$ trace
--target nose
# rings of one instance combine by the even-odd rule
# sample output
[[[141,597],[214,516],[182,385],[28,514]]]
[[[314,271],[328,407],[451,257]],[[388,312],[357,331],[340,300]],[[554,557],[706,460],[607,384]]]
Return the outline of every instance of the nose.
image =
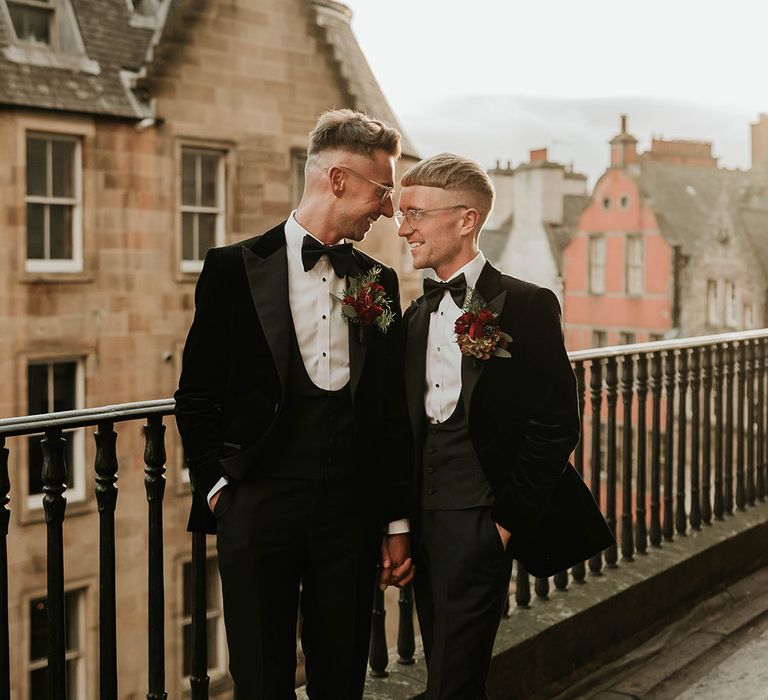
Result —
[[[388,218],[392,218],[394,211],[393,201],[391,196],[388,196],[381,207],[380,211],[382,215]]]
[[[397,231],[398,236],[402,237],[406,237],[410,235],[410,234],[414,232],[408,223],[407,218],[403,217]]]

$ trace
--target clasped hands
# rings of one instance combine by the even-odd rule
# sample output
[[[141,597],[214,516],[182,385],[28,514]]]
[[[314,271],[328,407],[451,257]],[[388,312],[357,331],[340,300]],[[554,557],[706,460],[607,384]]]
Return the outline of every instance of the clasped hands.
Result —
[[[382,591],[390,585],[402,588],[413,580],[415,573],[415,569],[410,552],[410,536],[407,532],[402,534],[386,535],[382,538],[381,555],[381,568],[379,586]],[[496,522],[496,527],[504,549],[506,548],[512,534]]]

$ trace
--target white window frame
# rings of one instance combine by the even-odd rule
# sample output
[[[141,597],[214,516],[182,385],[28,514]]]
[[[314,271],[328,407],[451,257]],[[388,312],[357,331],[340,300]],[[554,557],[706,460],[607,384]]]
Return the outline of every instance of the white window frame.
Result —
[[[601,295],[605,293],[606,253],[606,239],[604,234],[594,234],[589,236],[588,241],[588,289],[590,294]]]
[[[75,650],[67,650],[65,654],[65,662],[76,661],[76,694],[74,698],[68,696],[68,700],[86,700],[87,695],[86,658],[87,635],[86,614],[86,604],[87,588],[72,588],[65,590],[65,597],[70,594],[75,594],[76,621],[78,632],[79,649]],[[29,658],[29,643],[28,641],[26,658],[27,664],[26,681],[28,698],[31,692],[31,672],[48,667],[48,658],[44,657],[33,660]],[[29,615],[29,610],[33,601],[40,599],[48,599],[44,592],[42,595],[33,595],[26,598],[25,613],[28,617],[28,623],[27,628],[31,637],[31,619]],[[71,617],[66,623],[71,625]]]
[[[591,332],[591,343],[594,349],[608,346],[608,332],[604,329],[595,329],[593,328]],[[604,340],[604,342],[597,341],[597,336],[601,336]]]
[[[57,5],[56,0],[6,0],[4,4],[7,11],[8,24],[14,41],[20,44],[44,50],[56,50],[57,44],[57,32],[56,21]],[[49,42],[30,41],[18,36],[15,26],[11,18],[10,9],[11,4],[37,9],[41,9],[46,10],[49,14]]]
[[[223,602],[220,579],[218,573],[217,557],[214,553],[212,556],[206,555],[206,586],[209,591],[212,583],[208,576],[208,568],[209,562],[213,562],[212,570],[215,574],[211,577],[216,585],[218,609],[212,612],[206,609],[206,635],[208,621],[217,618],[217,643],[215,651],[218,665],[208,667],[207,672],[212,681],[226,676],[228,661],[227,657],[226,634],[224,622]],[[184,559],[181,564],[181,572],[180,619],[179,632],[181,639],[180,671],[184,682],[188,683],[190,677],[183,675],[184,657],[185,650],[184,645],[184,629],[192,623],[192,616],[184,614],[184,565],[189,565],[191,571],[192,563],[190,559]],[[208,663],[211,661],[211,649],[208,648]]]
[[[179,225],[180,243],[180,263],[181,271],[187,273],[198,273],[202,270],[203,259],[183,259],[183,213],[204,214],[216,214],[216,221],[214,243],[214,247],[223,246],[225,239],[226,196],[226,170],[225,166],[226,152],[220,149],[182,143],[179,152],[179,176],[178,180],[180,209]],[[183,155],[190,152],[198,154],[213,155],[218,157],[217,174],[217,205],[213,207],[183,204]],[[200,159],[197,163],[196,179],[198,191],[201,183],[200,170]],[[193,246],[197,246],[199,242],[199,236],[195,235],[193,239]]]
[[[628,296],[641,296],[645,290],[644,287],[644,239],[642,234],[635,233],[626,235],[625,242],[625,291]]]
[[[68,474],[74,470],[75,488],[67,487],[64,494],[69,502],[80,502],[85,500],[86,491],[85,486],[86,473],[85,464],[85,428],[78,428],[64,431],[68,440],[72,440],[72,464],[67,464]],[[29,359],[26,365],[44,365],[49,366],[60,363],[71,362],[76,362],[75,387],[75,409],[82,409],[85,405],[85,370],[83,357],[58,357],[53,359]],[[41,509],[43,505],[43,493],[27,494],[27,507],[31,510]],[[49,369],[48,376],[48,391],[49,401],[53,400],[52,379],[52,373]],[[29,469],[29,461],[26,468]]]
[[[707,324],[711,326],[718,326],[721,324],[719,280],[707,279]]]
[[[743,323],[745,329],[752,329],[755,325],[754,316],[755,318],[754,309],[754,305],[751,303],[745,303],[743,306]]]
[[[59,273],[75,273],[83,271],[82,178],[82,140],[76,136],[65,134],[34,131],[30,130],[25,133],[25,152],[28,139],[32,138],[47,141],[48,157],[47,161],[48,167],[52,171],[50,155],[52,141],[61,141],[74,144],[73,164],[74,194],[72,198],[32,195],[25,193],[25,204],[72,205],[72,259],[47,258],[43,259],[32,259],[25,256],[25,268],[27,272],[36,273],[54,272]],[[27,246],[29,233],[27,223],[25,242]],[[47,172],[46,176],[50,182],[51,172]],[[25,172],[28,165],[25,161]]]
[[[738,294],[735,282],[731,280],[725,280],[724,287],[724,303],[725,309],[724,318],[726,327],[737,328],[739,324],[738,311],[739,311]]]

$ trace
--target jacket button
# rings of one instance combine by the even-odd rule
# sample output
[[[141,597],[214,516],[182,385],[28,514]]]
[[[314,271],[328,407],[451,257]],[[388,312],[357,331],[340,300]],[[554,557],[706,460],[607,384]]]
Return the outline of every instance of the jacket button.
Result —
[[[436,493],[436,489],[432,487],[429,487],[427,490],[427,494],[429,495],[433,495]]]

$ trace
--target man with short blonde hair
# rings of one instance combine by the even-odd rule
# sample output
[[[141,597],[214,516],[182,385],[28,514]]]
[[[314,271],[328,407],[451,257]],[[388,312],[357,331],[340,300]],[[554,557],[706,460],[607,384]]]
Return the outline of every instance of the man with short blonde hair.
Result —
[[[311,134],[304,191],[297,209],[284,221],[262,235],[208,252],[195,292],[196,313],[185,345],[175,413],[194,492],[189,530],[216,533],[230,664],[237,700],[295,700],[296,630],[300,606],[308,695],[315,700],[359,700],[363,693],[377,558],[382,557],[381,583],[407,584],[412,576],[407,532],[408,500],[411,452],[404,401],[402,326],[396,273],[353,247],[351,241],[362,241],[380,216],[393,216],[394,167],[400,151],[398,132],[359,112],[336,110],[323,114]],[[346,288],[363,280],[376,287],[377,308],[367,316],[341,313]]]
[[[418,572],[414,583],[419,620],[428,668],[426,700],[476,700],[487,698],[486,683],[496,633],[506,601],[513,557],[522,560],[535,575],[551,575],[591,556],[611,544],[612,537],[587,489],[567,460],[580,435],[575,379],[563,343],[559,305],[553,292],[503,274],[485,260],[477,241],[493,205],[494,193],[489,177],[476,162],[461,156],[445,153],[420,162],[404,174],[396,219],[399,235],[408,241],[416,269],[431,269],[437,279],[424,280],[424,294],[404,313],[407,330],[406,363],[407,404],[414,441],[413,543]]]

